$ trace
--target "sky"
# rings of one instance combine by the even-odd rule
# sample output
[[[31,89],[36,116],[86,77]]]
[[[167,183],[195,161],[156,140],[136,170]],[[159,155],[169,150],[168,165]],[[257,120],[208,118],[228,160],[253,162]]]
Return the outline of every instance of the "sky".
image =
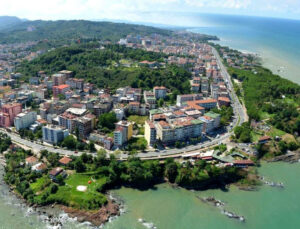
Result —
[[[246,15],[300,19],[300,0],[0,0],[0,15],[16,16],[32,20],[39,19],[51,20],[64,19],[81,19],[94,20],[98,19],[121,20],[143,22],[149,22],[165,24],[174,24],[168,16],[175,13],[190,13],[188,12],[201,13],[230,14]]]

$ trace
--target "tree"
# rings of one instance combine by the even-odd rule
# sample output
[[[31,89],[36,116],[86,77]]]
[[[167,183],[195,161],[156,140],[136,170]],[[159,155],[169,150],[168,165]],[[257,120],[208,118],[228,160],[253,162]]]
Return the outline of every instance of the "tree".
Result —
[[[181,148],[182,144],[181,146],[181,142],[177,141],[175,143],[175,147],[177,148]]]
[[[61,186],[63,186],[65,184],[63,176],[60,174],[56,176],[56,183],[60,185]]]
[[[162,107],[164,105],[164,101],[161,97],[158,101],[158,107]]]
[[[55,194],[58,190],[58,186],[56,184],[52,184],[50,188],[50,192],[53,194]]]
[[[166,161],[165,170],[164,174],[165,176],[169,181],[169,182],[174,183],[176,178],[178,174],[178,167],[176,163],[173,159]]]
[[[72,150],[77,148],[76,147],[77,142],[75,138],[71,135],[68,136],[63,140],[62,145],[67,148]]]
[[[278,144],[280,150],[282,154],[285,154],[287,152],[288,146],[285,141],[280,141]]]
[[[99,121],[99,125],[101,129],[106,128],[110,130],[113,130],[115,128],[115,124],[117,121],[116,114],[113,112],[108,112],[110,113],[105,113],[101,115],[100,114]]]
[[[95,145],[93,141],[90,141],[88,145],[88,148],[90,152],[95,152],[96,150]]]
[[[85,172],[86,171],[86,167],[82,160],[80,159],[82,158],[78,158],[75,163],[75,166],[76,172],[80,173],[81,172]]]

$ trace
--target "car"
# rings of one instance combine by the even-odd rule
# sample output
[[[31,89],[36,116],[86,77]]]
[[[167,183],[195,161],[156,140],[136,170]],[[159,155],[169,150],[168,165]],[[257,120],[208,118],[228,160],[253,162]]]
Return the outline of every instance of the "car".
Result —
[[[74,151],[75,154],[78,154],[78,151]]]

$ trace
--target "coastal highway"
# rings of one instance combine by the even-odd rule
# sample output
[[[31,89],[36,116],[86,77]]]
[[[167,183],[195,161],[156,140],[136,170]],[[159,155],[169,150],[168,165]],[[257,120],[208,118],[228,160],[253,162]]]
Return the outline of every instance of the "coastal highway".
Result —
[[[225,80],[227,83],[227,87],[229,90],[233,108],[235,116],[236,115],[238,115],[239,119],[239,123],[242,123],[248,121],[248,116],[246,110],[242,105],[239,100],[236,94],[235,93],[232,81],[231,82],[231,77],[228,72],[222,61],[222,60],[219,54],[214,47],[212,47],[212,51],[215,57],[216,57],[217,63],[220,69],[221,73],[225,79]]]
[[[143,153],[138,153],[137,156],[138,157],[145,160],[150,159],[159,159],[171,157],[178,157],[187,153],[190,153],[194,151],[198,151],[203,150],[209,147],[215,146],[228,140],[233,133],[232,129],[235,127],[248,120],[248,117],[246,111],[235,94],[233,86],[230,75],[228,73],[226,68],[223,64],[221,59],[217,51],[213,47],[212,49],[213,53],[215,56],[219,67],[224,78],[227,83],[227,86],[229,90],[233,108],[234,116],[231,128],[227,126],[227,132],[217,137],[207,141],[194,145],[190,145],[180,149],[174,149],[162,150],[157,152],[151,151]],[[79,152],[76,154],[72,151],[59,148],[55,148],[51,146],[47,145],[43,145],[37,142],[33,142],[22,138],[18,135],[14,133],[8,132],[1,127],[0,132],[5,133],[10,136],[13,142],[25,148],[32,149],[36,153],[42,150],[46,150],[50,152],[58,153],[62,155],[80,155],[84,152]],[[128,155],[122,153],[116,157],[122,160],[126,160],[128,157]]]

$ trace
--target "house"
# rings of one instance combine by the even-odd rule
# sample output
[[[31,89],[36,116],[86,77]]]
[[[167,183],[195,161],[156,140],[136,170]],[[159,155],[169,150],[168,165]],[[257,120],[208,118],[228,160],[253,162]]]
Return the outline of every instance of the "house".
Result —
[[[271,140],[271,137],[269,136],[264,136],[260,138],[259,137],[258,143],[261,144],[267,143],[267,142]]]
[[[36,157],[32,156],[28,157],[25,159],[25,164],[31,166],[36,165],[38,163],[38,159]]]
[[[41,173],[42,172],[46,170],[47,169],[47,165],[45,163],[39,162],[41,163],[37,163],[37,164],[32,166],[31,170],[37,172]]]
[[[248,159],[244,160],[236,160],[232,163],[237,167],[241,167],[242,168],[250,166],[253,166],[254,164],[254,162],[252,160]]]
[[[59,163],[65,166],[69,164],[72,160],[72,159],[66,156],[65,156],[59,160]]]
[[[60,175],[63,177],[66,177],[67,175],[63,168],[59,167],[55,167],[57,168],[53,168],[49,173],[50,179],[54,181],[55,183],[57,180],[57,176]]]

